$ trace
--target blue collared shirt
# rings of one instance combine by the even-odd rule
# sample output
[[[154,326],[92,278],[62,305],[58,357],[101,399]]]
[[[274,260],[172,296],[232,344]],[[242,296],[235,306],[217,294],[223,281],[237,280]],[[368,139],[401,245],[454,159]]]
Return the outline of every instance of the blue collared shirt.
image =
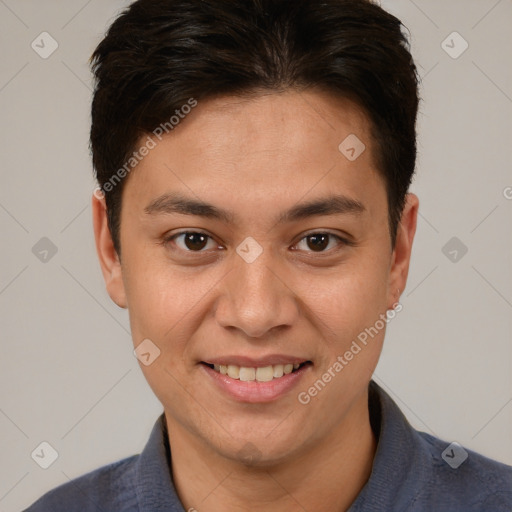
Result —
[[[372,427],[379,441],[370,477],[348,512],[512,512],[512,467],[489,459],[479,454],[413,429],[396,404],[373,380],[370,384],[369,405]],[[155,423],[149,439],[142,453],[105,466],[64,484],[49,492],[28,508],[25,512],[185,512],[172,481],[169,446],[164,414]]]

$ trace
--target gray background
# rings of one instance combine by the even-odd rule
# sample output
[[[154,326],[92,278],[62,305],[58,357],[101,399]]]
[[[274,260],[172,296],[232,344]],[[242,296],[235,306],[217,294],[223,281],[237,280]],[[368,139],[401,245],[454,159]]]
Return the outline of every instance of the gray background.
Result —
[[[126,312],[116,307],[106,294],[95,253],[91,223],[90,196],[94,187],[88,150],[89,113],[91,84],[87,60],[110,22],[127,2],[96,0],[82,1],[0,0],[0,36],[2,63],[0,71],[1,153],[0,223],[2,238],[0,277],[0,302],[2,357],[0,361],[0,512],[18,511],[51,488],[92,469],[140,451],[161,408],[144,379],[133,354]],[[381,2],[411,30],[413,52],[423,78],[419,125],[419,162],[412,190],[420,196],[420,215],[408,286],[402,296],[403,310],[389,325],[384,351],[374,378],[394,397],[415,427],[512,465],[512,221],[511,145],[512,141],[512,2],[508,0],[399,0]],[[47,469],[42,469],[30,455],[45,440],[58,452],[58,459]],[[58,42],[58,49],[45,60],[30,45],[35,40],[40,52],[51,49],[51,40],[38,37],[45,30]],[[470,46],[455,59],[465,43],[452,31],[457,31]]]

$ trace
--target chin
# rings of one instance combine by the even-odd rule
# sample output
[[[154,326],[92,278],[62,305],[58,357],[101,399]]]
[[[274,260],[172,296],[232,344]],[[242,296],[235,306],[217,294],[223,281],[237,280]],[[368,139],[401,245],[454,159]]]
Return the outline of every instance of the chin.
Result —
[[[284,463],[295,455],[299,450],[305,448],[298,436],[288,436],[281,439],[276,438],[272,439],[272,433],[268,437],[255,435],[244,438],[233,439],[229,441],[229,446],[224,445],[214,448],[220,455],[249,467],[260,468],[266,468],[275,466]]]

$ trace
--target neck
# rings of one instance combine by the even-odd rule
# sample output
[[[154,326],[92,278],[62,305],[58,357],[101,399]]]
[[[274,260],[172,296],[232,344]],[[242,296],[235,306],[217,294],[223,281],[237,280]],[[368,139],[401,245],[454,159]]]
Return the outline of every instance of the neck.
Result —
[[[347,413],[346,419],[325,438],[321,439],[289,460],[278,464],[261,467],[248,466],[221,456],[208,445],[177,423],[166,413],[172,457],[173,480],[179,496],[186,510],[197,510],[203,512],[248,512],[254,510],[263,510],[270,512],[314,510],[318,512],[343,512],[349,508],[369,478],[377,444],[370,425],[367,392]]]

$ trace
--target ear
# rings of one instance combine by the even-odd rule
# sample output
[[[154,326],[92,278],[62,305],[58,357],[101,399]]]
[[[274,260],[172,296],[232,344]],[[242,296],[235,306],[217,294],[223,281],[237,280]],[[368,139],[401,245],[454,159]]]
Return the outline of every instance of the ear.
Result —
[[[121,268],[120,260],[114,246],[109,228],[105,200],[102,194],[95,191],[92,198],[93,225],[97,252],[107,291],[112,300],[121,308],[126,308],[127,304]]]
[[[388,291],[388,309],[392,309],[394,304],[398,303],[401,293],[405,290],[407,279],[411,255],[413,241],[416,230],[419,201],[418,197],[412,193],[408,193],[406,197],[406,201],[400,222],[398,226],[395,245],[392,256],[391,262]]]

